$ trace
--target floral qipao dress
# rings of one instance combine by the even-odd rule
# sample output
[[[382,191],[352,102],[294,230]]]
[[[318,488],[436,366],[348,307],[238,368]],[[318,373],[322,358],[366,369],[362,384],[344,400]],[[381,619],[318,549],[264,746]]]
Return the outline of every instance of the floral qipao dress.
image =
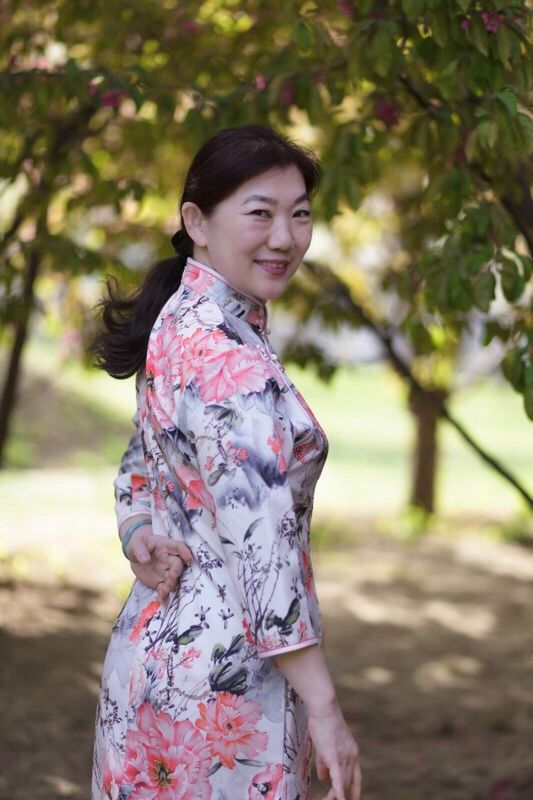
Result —
[[[310,560],[309,537],[314,490],[328,452],[327,438],[301,395],[286,375],[267,338],[267,305],[232,288],[215,270],[189,258],[179,287],[162,309],[150,335],[145,373],[137,377],[137,428],[124,455],[115,485],[118,524],[137,513],[151,514],[154,534],[185,540],[195,558],[164,605],[153,591],[137,580],[115,624],[103,668],[97,713],[92,799],[101,800],[305,800],[309,793],[311,750],[305,707],[276,664],[275,656],[320,642],[320,618]]]

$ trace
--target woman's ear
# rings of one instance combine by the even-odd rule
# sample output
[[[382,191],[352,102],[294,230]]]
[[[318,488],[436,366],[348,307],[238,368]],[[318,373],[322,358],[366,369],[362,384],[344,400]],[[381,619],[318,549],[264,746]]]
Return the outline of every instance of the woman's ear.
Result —
[[[181,208],[181,217],[188,234],[195,244],[201,247],[205,247],[207,243],[207,239],[205,231],[205,218],[199,207],[194,202],[186,201]]]

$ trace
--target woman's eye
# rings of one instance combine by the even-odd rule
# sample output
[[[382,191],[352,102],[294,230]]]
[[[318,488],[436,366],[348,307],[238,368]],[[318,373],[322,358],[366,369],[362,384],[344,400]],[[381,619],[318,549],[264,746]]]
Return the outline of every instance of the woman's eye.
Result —
[[[309,218],[311,215],[310,211],[308,210],[301,209],[296,212],[295,213],[296,216],[305,217],[305,218]]]
[[[270,214],[269,210],[267,209],[255,209],[249,213],[260,216],[269,216]]]

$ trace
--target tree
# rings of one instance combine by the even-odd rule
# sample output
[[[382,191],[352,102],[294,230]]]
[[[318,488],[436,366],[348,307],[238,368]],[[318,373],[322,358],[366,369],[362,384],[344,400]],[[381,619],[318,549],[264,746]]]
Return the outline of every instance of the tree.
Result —
[[[3,95],[0,173],[13,208],[0,246],[3,324],[11,331],[12,351],[1,406],[0,453],[5,441],[29,315],[35,304],[35,279],[47,269],[70,275],[114,269],[126,274],[122,247],[134,234],[153,246],[154,256],[163,248],[163,238],[150,224],[155,217],[168,217],[185,164],[204,137],[224,126],[262,120],[305,136],[321,156],[325,175],[316,212],[332,225],[343,211],[358,208],[365,198],[386,185],[398,213],[397,248],[381,273],[381,289],[401,299],[404,313],[389,321],[376,296],[371,308],[361,305],[337,275],[335,285],[348,294],[346,319],[375,326],[389,343],[389,357],[411,385],[411,406],[419,421],[419,438],[433,462],[437,420],[449,414],[433,366],[449,356],[450,346],[471,324],[472,309],[482,312],[485,344],[495,336],[507,344],[502,368],[511,385],[523,395],[527,414],[533,418],[532,340],[526,286],[532,274],[533,209],[529,193],[532,126],[527,103],[532,78],[526,2],[459,0],[373,0],[326,2],[237,3],[232,0],[157,4],[144,0],[133,3],[60,0],[36,3],[11,1],[0,5]],[[392,329],[406,336],[414,348],[411,363],[399,366],[390,335]],[[413,503],[430,509],[433,499],[425,486],[413,491]],[[321,302],[319,312],[334,326],[341,317],[338,307]],[[493,300],[503,295],[505,307]]]

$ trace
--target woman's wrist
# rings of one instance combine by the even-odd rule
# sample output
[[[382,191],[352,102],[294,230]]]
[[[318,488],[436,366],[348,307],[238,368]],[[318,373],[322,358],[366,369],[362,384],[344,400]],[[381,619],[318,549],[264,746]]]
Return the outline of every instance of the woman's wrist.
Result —
[[[129,525],[121,537],[122,543],[122,549],[125,556],[129,559],[128,551],[128,547],[130,543],[132,537],[137,531],[143,527],[147,526],[151,526],[151,518],[145,518],[135,521]]]

